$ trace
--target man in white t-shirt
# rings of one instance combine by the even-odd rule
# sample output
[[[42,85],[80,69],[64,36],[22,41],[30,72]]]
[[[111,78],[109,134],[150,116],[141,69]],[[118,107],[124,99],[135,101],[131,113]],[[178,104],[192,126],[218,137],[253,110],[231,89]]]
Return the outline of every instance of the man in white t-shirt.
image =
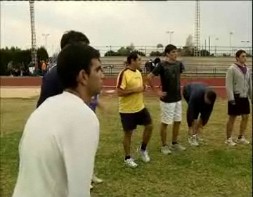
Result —
[[[101,91],[103,75],[100,60],[100,56],[99,52],[90,46],[86,46],[80,43],[72,43],[63,48],[58,57],[57,64],[57,70],[64,89],[63,93],[49,98],[44,102],[31,115],[26,123],[19,147],[20,161],[18,179],[14,190],[13,197],[90,197],[90,181],[92,177],[94,165],[94,161],[99,139],[99,122],[95,114],[88,105],[92,96],[96,95]]]

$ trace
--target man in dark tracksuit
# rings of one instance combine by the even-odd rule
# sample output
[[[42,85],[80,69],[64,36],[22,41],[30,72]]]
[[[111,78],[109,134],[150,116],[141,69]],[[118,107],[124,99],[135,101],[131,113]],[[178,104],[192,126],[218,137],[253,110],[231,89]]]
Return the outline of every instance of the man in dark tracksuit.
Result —
[[[198,135],[200,132],[198,131],[204,127],[207,123],[212,112],[213,108],[216,98],[216,93],[206,85],[202,83],[190,83],[186,85],[185,85],[183,89],[183,96],[186,101],[188,105],[187,112],[187,119],[189,136],[188,140],[191,145],[194,146],[198,146],[199,144],[199,140]],[[200,115],[200,119],[198,119],[199,113]]]
[[[57,70],[57,66],[55,66],[51,68],[49,72],[46,73],[46,75],[44,75],[42,79],[41,90],[39,98],[36,106],[37,108],[48,98],[62,93],[63,92],[63,88],[58,76]],[[71,30],[72,31],[65,32],[62,37],[60,43],[61,49],[63,48],[67,45],[74,42],[78,42],[82,43],[86,45],[89,45],[90,42],[88,38],[83,33]]]

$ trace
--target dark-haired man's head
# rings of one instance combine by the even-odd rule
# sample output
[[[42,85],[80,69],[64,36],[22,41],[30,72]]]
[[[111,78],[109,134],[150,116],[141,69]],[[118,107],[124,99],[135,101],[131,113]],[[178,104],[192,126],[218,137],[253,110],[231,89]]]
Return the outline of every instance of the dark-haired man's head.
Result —
[[[235,55],[237,62],[242,63],[240,64],[245,64],[246,62],[246,51],[242,50],[238,50]]]
[[[216,99],[216,95],[217,96],[215,91],[214,91],[211,89],[207,89],[205,93],[205,97],[204,97],[206,105],[207,104],[214,104],[214,103]]]
[[[62,50],[67,44],[68,44],[76,42],[80,42],[84,44],[88,45],[90,44],[89,40],[86,35],[83,34],[83,33],[71,30],[72,31],[68,31],[64,33],[61,39],[60,44]]]
[[[62,84],[64,89],[69,89],[73,90],[81,95],[85,95],[89,98],[101,92],[102,84],[102,80],[104,76],[102,70],[100,59],[100,55],[99,51],[90,46],[79,43],[73,43],[65,46],[61,51],[58,56],[57,63],[57,71]]]
[[[130,53],[127,58],[127,65],[133,69],[140,69],[141,63],[141,56],[137,53],[139,52],[134,51]]]
[[[177,47],[171,44],[170,44],[166,46],[164,52],[165,56],[168,58],[169,58],[170,61],[176,61],[177,59]]]

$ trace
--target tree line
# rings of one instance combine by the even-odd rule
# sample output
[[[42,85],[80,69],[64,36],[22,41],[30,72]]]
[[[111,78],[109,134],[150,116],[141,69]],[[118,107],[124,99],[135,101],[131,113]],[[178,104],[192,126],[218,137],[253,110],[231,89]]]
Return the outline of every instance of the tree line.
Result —
[[[31,64],[31,49],[23,50],[17,47],[14,47],[8,48],[7,47],[3,49],[0,49],[0,75],[10,75],[11,70],[16,70],[23,71],[23,73],[27,73],[29,67],[33,66],[35,66]],[[146,55],[159,57],[164,55],[162,51],[164,50],[164,46],[161,44],[157,44],[156,49],[158,50],[155,50],[148,54],[145,54],[143,51],[135,49],[135,47],[133,43],[132,43],[128,46],[119,48],[117,51],[110,50],[105,53],[105,56],[125,56],[129,55],[131,51],[136,51],[142,56],[146,56]],[[181,56],[194,56],[194,51],[193,36],[189,35],[186,40],[185,46],[181,48],[178,48],[178,52],[179,52]],[[47,50],[43,47],[41,47],[37,49],[38,70],[40,69],[40,63],[42,60],[47,61],[49,57]],[[197,52],[202,56],[211,56],[210,52],[206,50],[201,50]]]
[[[35,66],[31,64],[31,49],[29,49],[23,50],[17,47],[10,47],[12,48],[5,47],[7,48],[0,49],[0,75],[9,75],[11,71],[16,70],[18,73],[18,71],[22,71],[25,73],[27,73],[29,68],[29,66]],[[38,66],[42,60],[47,61],[49,57],[48,54],[47,50],[43,47],[41,47],[37,49],[37,54]]]

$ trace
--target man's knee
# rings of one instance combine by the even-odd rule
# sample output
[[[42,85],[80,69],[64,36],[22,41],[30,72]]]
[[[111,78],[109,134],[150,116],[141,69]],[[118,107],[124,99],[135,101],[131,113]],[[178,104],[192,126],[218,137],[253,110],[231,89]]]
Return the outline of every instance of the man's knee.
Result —
[[[152,132],[153,128],[153,124],[147,124],[149,125],[145,125],[145,130],[146,130],[150,132]]]
[[[248,119],[248,115],[242,115],[242,119],[243,121],[247,121]]]
[[[124,137],[127,138],[131,138],[133,131],[133,130],[129,131],[124,131]]]
[[[230,114],[228,122],[229,121],[231,123],[233,123],[235,121],[236,117],[237,116],[231,116]]]

